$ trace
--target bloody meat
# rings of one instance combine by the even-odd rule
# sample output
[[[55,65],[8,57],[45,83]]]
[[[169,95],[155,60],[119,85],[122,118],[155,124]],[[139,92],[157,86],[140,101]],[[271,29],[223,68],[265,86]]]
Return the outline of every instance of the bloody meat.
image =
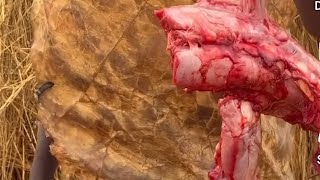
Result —
[[[261,143],[260,114],[270,115],[281,118],[292,124],[298,124],[304,129],[319,132],[320,126],[319,106],[320,88],[320,63],[300,46],[298,42],[292,38],[269,18],[266,12],[263,0],[202,0],[192,5],[177,6],[155,11],[167,36],[168,41],[167,48],[171,55],[173,72],[173,79],[176,86],[192,91],[202,91],[223,92],[224,97],[218,102],[222,119],[222,128],[221,137],[215,152],[215,166],[209,173],[209,178],[213,180],[223,179],[238,180],[258,179],[258,171],[257,167],[259,147]]]

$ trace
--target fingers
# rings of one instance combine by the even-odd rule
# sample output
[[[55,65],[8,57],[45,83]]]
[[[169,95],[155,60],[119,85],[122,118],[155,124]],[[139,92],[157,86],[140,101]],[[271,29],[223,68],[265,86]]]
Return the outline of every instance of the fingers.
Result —
[[[49,89],[54,86],[54,83],[50,81],[48,81],[44,83],[40,85],[40,86],[35,89],[35,94],[34,94],[37,101],[39,101],[40,96],[48,89]]]

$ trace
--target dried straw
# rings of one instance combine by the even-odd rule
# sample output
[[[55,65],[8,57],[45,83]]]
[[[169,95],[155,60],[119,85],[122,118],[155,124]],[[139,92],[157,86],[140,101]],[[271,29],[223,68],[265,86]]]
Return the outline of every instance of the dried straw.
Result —
[[[1,34],[0,43],[1,56],[0,63],[0,159],[1,167],[0,176],[2,180],[13,180],[28,179],[28,172],[34,151],[35,147],[35,132],[34,134],[36,108],[32,90],[35,83],[34,76],[29,58],[29,53],[31,42],[31,24],[29,19],[30,13],[30,8],[32,5],[32,0],[0,0],[0,36]]]

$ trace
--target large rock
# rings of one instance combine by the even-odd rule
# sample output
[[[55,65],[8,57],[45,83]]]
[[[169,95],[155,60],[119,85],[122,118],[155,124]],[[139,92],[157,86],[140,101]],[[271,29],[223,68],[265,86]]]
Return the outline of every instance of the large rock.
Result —
[[[184,179],[207,179],[207,173],[212,166],[214,149],[220,134],[220,124],[216,111],[215,98],[208,93],[196,93],[188,94],[172,86],[170,61],[166,51],[166,43],[165,36],[153,14],[153,10],[169,6],[181,4],[192,4],[193,0],[38,0],[34,0],[33,16],[34,28],[34,42],[32,48],[31,56],[39,83],[51,80],[55,85],[44,93],[39,100],[38,115],[39,119],[54,141],[51,150],[61,163],[87,169],[93,174],[109,179],[138,179]],[[279,171],[275,177],[286,177],[288,162],[281,162],[281,157],[273,156],[268,143],[263,143],[266,145],[263,149],[269,157],[262,156],[261,169],[272,172]],[[292,127],[275,127],[265,126],[271,136],[284,129],[290,131]],[[269,137],[263,142],[271,142]],[[265,178],[271,177],[265,172]],[[288,139],[289,145],[294,140]],[[278,163],[276,167],[273,163]]]
[[[34,12],[35,24],[34,43],[32,49],[32,59],[39,82],[52,81],[55,85],[40,98],[38,117],[54,140],[52,151],[61,163],[71,163],[80,167],[85,167],[103,177],[114,179],[201,179],[207,178],[207,173],[212,165],[212,149],[207,137],[206,121],[210,119],[213,109],[208,107],[198,106],[195,96],[176,89],[172,84],[169,57],[166,53],[166,42],[164,34],[153,14],[156,5],[174,5],[163,1],[151,1],[147,3],[142,0],[54,0],[37,0]],[[185,1],[175,1],[175,4],[192,3]],[[217,129],[216,135],[220,134]]]

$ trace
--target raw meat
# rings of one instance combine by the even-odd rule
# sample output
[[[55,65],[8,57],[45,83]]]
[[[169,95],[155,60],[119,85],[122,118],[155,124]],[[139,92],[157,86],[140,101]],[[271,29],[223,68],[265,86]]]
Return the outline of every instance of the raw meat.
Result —
[[[268,18],[264,6],[264,1],[254,0],[202,0],[193,5],[178,6],[155,11],[156,15],[159,19],[168,39],[167,47],[172,57],[172,65],[175,84],[180,88],[184,88],[188,91],[201,91],[224,92],[224,97],[219,101],[220,113],[223,119],[221,138],[215,153],[215,167],[209,174],[210,179],[234,179],[239,180],[258,179],[257,170],[258,155],[261,138],[259,119],[260,114],[270,115],[281,118],[292,124],[298,124],[304,129],[319,132],[320,126],[319,106],[320,88],[320,63],[308,53],[292,38]]]

